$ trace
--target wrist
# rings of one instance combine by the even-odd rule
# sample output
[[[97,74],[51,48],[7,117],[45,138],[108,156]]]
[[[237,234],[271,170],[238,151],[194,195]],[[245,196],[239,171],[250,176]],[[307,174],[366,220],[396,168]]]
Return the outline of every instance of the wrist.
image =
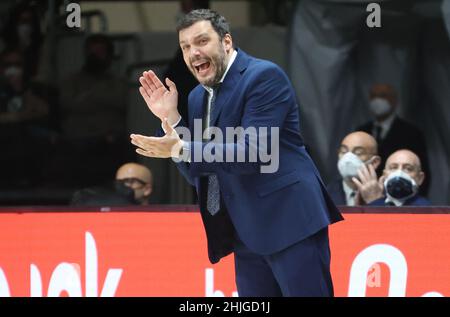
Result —
[[[167,117],[169,125],[173,126],[174,125],[180,120],[181,116],[178,112],[177,110],[176,112],[169,114],[168,119]]]

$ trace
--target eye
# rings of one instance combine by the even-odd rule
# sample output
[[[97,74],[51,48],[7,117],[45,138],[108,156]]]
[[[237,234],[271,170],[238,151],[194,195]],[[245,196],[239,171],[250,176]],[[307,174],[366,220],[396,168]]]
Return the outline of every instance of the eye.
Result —
[[[405,169],[406,172],[410,173],[414,172],[414,168],[411,166],[406,166]]]
[[[209,41],[205,38],[204,38],[200,40],[200,44],[204,45],[205,44]]]

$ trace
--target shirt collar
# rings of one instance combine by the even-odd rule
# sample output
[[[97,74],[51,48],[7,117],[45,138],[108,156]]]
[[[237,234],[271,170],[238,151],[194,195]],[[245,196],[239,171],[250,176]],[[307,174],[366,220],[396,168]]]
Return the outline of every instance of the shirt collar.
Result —
[[[237,56],[237,50],[234,50],[231,56],[226,69],[219,83],[222,83],[224,80],[228,72],[235,60]],[[207,93],[212,94],[213,90],[213,88],[203,85],[202,86],[209,92]]]
[[[342,181],[343,187],[343,188],[345,195],[347,203],[349,202],[352,204],[354,204],[354,200],[356,196],[356,190],[352,189],[351,187],[347,185],[347,184],[344,180]]]

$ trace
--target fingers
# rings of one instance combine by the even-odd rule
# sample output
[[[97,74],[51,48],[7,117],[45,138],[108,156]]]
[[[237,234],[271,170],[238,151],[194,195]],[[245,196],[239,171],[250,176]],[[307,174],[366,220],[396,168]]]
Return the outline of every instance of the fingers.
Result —
[[[139,91],[147,104],[150,105],[150,97],[147,92],[145,88],[141,87],[139,87]]]
[[[170,153],[170,149],[169,149],[164,137],[148,137],[140,135],[134,134],[130,135],[132,144],[138,147],[136,150],[137,153],[148,157],[155,157],[164,158],[169,157],[168,152]]]
[[[166,78],[166,84],[169,88],[170,92],[177,92],[177,89],[175,83],[173,82],[168,78]]]
[[[140,154],[140,155],[152,158],[156,158],[158,157],[154,152],[150,151],[145,151],[141,149],[137,148],[139,149],[136,149],[136,153]]]
[[[377,176],[374,166],[371,164],[369,164],[368,167],[370,174],[370,176],[373,178],[371,179],[376,179],[377,177]]]
[[[360,180],[364,183],[371,181],[377,181],[378,179],[376,172],[372,164],[367,165],[363,164],[358,171],[358,175]]]
[[[138,146],[138,148],[136,148],[136,153],[148,157],[160,157],[159,153],[160,153],[157,149],[151,146],[141,147],[136,143],[132,141],[133,144]]]
[[[363,186],[363,185],[356,177],[352,177],[352,180],[355,185],[356,183],[356,185],[358,188],[358,190],[361,190]]]
[[[141,76],[139,79],[139,81],[142,86],[146,91],[148,95],[151,95],[152,92],[156,90],[154,86],[153,89],[150,85],[150,84],[144,76]]]
[[[362,183],[366,183],[369,180],[368,175],[367,167],[364,165],[362,165],[358,170],[357,172],[360,180],[361,180]]]
[[[145,150],[149,149],[148,148],[157,146],[159,144],[158,140],[162,139],[161,138],[153,137],[148,137],[140,135],[135,134],[131,134],[131,143]]]
[[[162,87],[164,87],[165,88],[161,81],[159,79],[153,71],[149,70],[148,72],[144,72],[143,74],[149,85],[152,89],[156,90]]]

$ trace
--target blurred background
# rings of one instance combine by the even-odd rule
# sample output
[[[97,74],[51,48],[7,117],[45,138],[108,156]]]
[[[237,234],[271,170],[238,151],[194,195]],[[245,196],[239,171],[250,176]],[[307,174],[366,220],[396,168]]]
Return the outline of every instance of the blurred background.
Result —
[[[151,204],[194,204],[196,199],[195,191],[182,177],[171,160],[149,159],[137,156],[129,141],[129,133],[154,134],[160,124],[147,108],[138,91],[138,78],[144,70],[152,69],[161,77],[168,76],[176,83],[180,93],[180,114],[187,115],[186,97],[196,82],[187,70],[178,49],[178,37],[174,29],[178,18],[195,8],[209,7],[223,14],[230,23],[235,45],[252,55],[273,61],[282,67],[290,77],[298,96],[301,129],[309,150],[326,183],[337,177],[337,151],[344,136],[373,119],[374,115],[369,106],[371,86],[382,83],[391,86],[397,95],[396,114],[421,131],[424,140],[411,136],[410,144],[425,144],[420,154],[427,181],[424,194],[436,205],[449,205],[450,196],[450,0],[393,0],[377,1],[381,6],[381,28],[367,27],[367,6],[371,1],[310,0],[220,1],[49,1],[1,1],[0,10],[0,205],[65,205],[73,202],[74,193],[82,189],[107,184],[115,179],[118,168],[126,162],[136,162],[147,167],[152,174]],[[68,27],[73,10],[66,10],[73,2],[81,6],[81,26]]]

